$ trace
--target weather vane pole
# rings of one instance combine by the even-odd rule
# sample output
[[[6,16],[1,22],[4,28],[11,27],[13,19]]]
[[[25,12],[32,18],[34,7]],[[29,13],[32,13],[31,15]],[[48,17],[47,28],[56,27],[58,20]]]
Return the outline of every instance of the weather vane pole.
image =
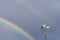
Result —
[[[47,30],[50,29],[50,26],[46,25],[48,24],[43,24],[41,27],[42,33],[43,31],[43,36],[44,36],[43,40],[47,40],[46,34],[47,36]]]

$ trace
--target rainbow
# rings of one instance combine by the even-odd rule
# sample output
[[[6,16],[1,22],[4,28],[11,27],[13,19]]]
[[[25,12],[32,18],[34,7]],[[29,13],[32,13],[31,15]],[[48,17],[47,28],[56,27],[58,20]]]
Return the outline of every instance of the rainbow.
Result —
[[[22,0],[16,0],[16,3],[24,7],[30,11],[31,11],[35,14],[39,16],[40,18],[44,19],[44,17],[42,17],[42,13],[38,12],[40,11],[38,10],[32,6]],[[41,15],[40,16],[40,14],[41,14]]]
[[[34,40],[34,39],[30,34],[25,31],[23,30],[25,29],[23,29],[11,22],[1,17],[0,16],[0,21],[2,21],[8,24],[12,27],[18,30],[18,31],[22,33],[26,36],[32,40]]]
[[[50,23],[46,22],[46,19],[44,15],[43,16],[41,12],[38,11],[40,10],[38,10],[27,3],[23,0],[16,0],[16,3],[24,7],[30,11],[31,11],[41,19],[46,23],[43,24],[47,23],[48,24]]]

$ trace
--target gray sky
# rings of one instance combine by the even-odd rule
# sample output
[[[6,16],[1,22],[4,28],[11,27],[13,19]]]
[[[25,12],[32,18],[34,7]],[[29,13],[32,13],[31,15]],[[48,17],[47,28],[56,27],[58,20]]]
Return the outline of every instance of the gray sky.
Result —
[[[60,17],[59,19],[60,15],[60,0],[21,0],[23,1],[19,0],[0,0],[0,16],[5,18],[11,21],[19,26],[23,26],[21,27],[23,28],[28,32],[37,40],[42,40],[42,35],[44,34],[41,33],[41,29],[40,28],[42,24],[47,23],[45,24],[50,24],[52,27],[50,31],[51,32],[48,32],[47,36],[48,40],[60,40],[60,30],[59,32],[60,28],[59,25],[60,27]]]

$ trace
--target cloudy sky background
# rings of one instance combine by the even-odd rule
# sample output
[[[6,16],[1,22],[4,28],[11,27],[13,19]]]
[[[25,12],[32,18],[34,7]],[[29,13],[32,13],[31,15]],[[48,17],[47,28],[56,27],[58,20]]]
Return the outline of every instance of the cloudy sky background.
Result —
[[[0,0],[0,16],[5,18],[6,19],[7,19],[16,24],[19,26],[21,26],[23,28],[29,33],[37,40],[42,40],[42,36],[43,38],[42,34],[43,35],[40,28],[42,24],[46,23],[47,24],[51,25],[52,27],[50,31],[49,33],[48,31],[47,38],[49,40],[60,40],[60,30],[59,32],[60,28],[59,25],[60,27],[60,0]]]

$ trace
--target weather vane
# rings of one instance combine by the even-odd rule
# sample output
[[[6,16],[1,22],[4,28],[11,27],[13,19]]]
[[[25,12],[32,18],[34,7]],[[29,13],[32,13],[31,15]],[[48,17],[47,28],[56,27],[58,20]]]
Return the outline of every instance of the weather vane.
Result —
[[[41,29],[43,33],[44,37],[43,40],[47,40],[46,34],[47,36],[47,30],[50,29],[50,26],[46,24],[43,24],[41,27]]]

